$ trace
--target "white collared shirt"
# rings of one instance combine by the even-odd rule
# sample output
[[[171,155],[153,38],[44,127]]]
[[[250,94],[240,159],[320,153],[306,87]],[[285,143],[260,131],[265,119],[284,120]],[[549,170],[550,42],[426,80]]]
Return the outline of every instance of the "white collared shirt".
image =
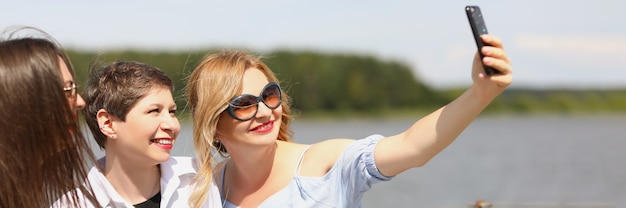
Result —
[[[189,207],[188,202],[189,197],[192,192],[194,187],[191,183],[193,178],[196,174],[196,159],[189,157],[171,157],[168,161],[160,164],[161,170],[161,197],[160,207],[165,208],[172,208],[170,207],[180,208]],[[98,167],[92,167],[88,175],[88,179],[97,201],[103,207],[117,208],[122,207],[133,208],[133,205],[125,201],[117,192],[102,173]],[[221,201],[218,188],[212,182],[207,198],[202,207],[221,207]],[[79,193],[79,198],[83,200],[80,204],[87,208],[91,208],[95,207]],[[59,200],[51,207],[64,207],[64,203]],[[104,157],[97,161],[104,167]]]

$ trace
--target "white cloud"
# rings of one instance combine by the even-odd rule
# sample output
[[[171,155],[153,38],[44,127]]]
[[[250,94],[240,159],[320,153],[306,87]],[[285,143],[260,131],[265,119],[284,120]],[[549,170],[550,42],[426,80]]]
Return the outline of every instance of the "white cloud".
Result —
[[[549,34],[519,34],[512,39],[512,46],[508,48],[512,50],[521,58],[513,61],[516,71],[516,77],[523,81],[524,85],[569,86],[592,86],[599,87],[624,86],[626,82],[626,35],[597,34],[593,35],[575,34],[565,34],[561,35]]]
[[[537,35],[523,34],[514,37],[513,41],[514,47],[518,48],[522,53],[527,54],[535,59],[567,67],[573,70],[580,70],[582,71],[601,67],[603,71],[613,71],[622,73],[624,78],[626,75],[624,71],[626,68],[626,35],[596,34],[598,35],[576,35],[572,34],[560,35]]]
[[[517,35],[513,40],[513,44],[520,49],[532,51],[543,54],[550,54],[554,56],[567,55],[567,56],[584,57],[609,58],[613,58],[617,60],[626,61],[626,34],[622,35],[608,35],[604,34],[592,35],[575,35],[571,34],[565,35],[539,35],[523,34],[521,35]]]

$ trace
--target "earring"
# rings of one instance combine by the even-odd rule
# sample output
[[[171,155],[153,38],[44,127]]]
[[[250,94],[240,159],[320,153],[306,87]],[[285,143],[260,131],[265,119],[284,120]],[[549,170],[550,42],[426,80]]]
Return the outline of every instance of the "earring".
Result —
[[[226,158],[228,157],[227,153],[228,153],[224,146],[221,142],[219,138],[215,138],[212,142],[212,146],[215,147],[215,148],[222,157]]]
[[[216,138],[212,141],[212,145],[217,148],[219,149],[220,145],[221,147],[222,145],[219,139],[217,138]]]

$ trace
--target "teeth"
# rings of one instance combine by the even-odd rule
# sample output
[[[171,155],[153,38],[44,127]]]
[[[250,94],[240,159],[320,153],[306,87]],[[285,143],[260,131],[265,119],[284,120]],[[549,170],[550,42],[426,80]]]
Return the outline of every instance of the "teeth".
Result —
[[[157,139],[153,140],[153,142],[164,145],[167,145],[172,144],[172,140],[166,139]]]
[[[263,126],[260,126],[256,129],[260,130],[263,130],[269,128],[269,125],[261,125]]]

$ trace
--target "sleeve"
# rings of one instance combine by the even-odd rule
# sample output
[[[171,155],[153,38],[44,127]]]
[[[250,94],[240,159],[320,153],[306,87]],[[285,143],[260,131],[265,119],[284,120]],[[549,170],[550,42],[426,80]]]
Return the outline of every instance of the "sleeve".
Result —
[[[337,165],[341,166],[342,182],[346,192],[359,195],[368,190],[371,189],[372,184],[383,181],[389,181],[393,177],[385,176],[380,173],[374,160],[374,149],[377,143],[384,137],[381,135],[372,135],[362,139],[358,140],[347,146],[342,155],[337,162]]]

